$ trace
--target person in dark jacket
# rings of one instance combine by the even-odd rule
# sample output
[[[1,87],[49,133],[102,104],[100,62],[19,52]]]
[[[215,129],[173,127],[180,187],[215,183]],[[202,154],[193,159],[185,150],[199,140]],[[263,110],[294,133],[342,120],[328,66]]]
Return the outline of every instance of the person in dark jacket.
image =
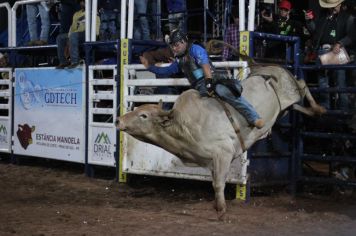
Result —
[[[340,49],[345,46],[346,50],[350,49],[353,43],[353,39],[355,36],[355,26],[353,17],[346,11],[342,7],[344,0],[319,0],[320,6],[325,9],[319,18],[315,20],[306,15],[307,25],[308,29],[313,35],[314,46],[315,50],[318,50],[318,56],[332,51],[336,54],[340,54]],[[346,88],[346,79],[345,70],[334,70],[331,75],[336,81],[336,85],[340,88]],[[319,88],[329,88],[329,75],[328,71],[322,71],[319,77]],[[338,96],[338,107],[341,109],[347,109],[348,107],[347,93],[340,93]],[[330,108],[330,98],[329,93],[321,93],[321,105],[327,108]],[[317,63],[321,63],[319,60]]]

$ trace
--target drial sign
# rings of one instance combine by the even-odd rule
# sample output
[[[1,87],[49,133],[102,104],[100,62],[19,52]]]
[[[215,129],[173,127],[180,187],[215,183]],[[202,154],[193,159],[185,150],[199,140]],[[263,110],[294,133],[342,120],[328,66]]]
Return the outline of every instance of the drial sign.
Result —
[[[11,127],[8,119],[4,119],[6,120],[0,120],[0,151],[3,152],[11,152]]]
[[[113,146],[111,143],[109,136],[109,135],[104,132],[100,132],[102,133],[98,133],[93,145],[93,153],[96,157],[96,159],[111,158],[113,154],[113,149],[112,151]]]
[[[6,126],[2,124],[0,124],[0,143],[4,143],[7,144],[8,142],[7,138],[8,132]]]
[[[16,136],[14,140],[14,154],[28,155],[84,163],[85,147],[85,126],[84,77],[82,69],[60,70],[49,68],[23,68],[15,70],[15,90],[14,125]]]
[[[117,136],[115,127],[103,127],[99,125],[94,125],[89,128],[88,151],[88,163],[91,164],[97,165],[110,166],[114,167],[116,165],[116,161],[115,157],[116,153],[116,138]]]

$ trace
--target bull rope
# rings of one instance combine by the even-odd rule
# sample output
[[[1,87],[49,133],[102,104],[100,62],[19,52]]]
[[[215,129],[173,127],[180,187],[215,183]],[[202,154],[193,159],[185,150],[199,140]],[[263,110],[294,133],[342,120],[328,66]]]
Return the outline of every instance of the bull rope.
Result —
[[[281,102],[279,97],[274,83],[269,81],[273,81],[273,80],[277,81],[277,78],[275,76],[271,75],[266,75],[256,74],[251,75],[254,76],[260,76],[266,80],[266,83],[269,83],[276,95],[278,102],[280,110],[279,114],[282,110],[282,107]],[[268,77],[269,77],[269,79],[265,78]]]
[[[219,98],[217,97],[214,98],[220,103],[224,110],[226,115],[228,118],[239,140],[241,145],[241,147],[244,153],[246,151],[246,147],[242,136],[240,132],[240,129],[238,125],[233,118],[230,111],[227,107],[225,103]]]

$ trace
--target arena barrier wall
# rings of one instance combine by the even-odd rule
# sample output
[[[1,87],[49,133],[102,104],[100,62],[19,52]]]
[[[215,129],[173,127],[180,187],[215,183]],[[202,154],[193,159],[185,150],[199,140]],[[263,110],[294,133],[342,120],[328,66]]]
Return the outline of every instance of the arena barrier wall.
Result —
[[[85,116],[86,112],[85,107],[85,74],[83,68],[79,68],[67,70],[59,70],[52,68],[15,68],[14,101],[14,124],[13,153],[16,154],[68,161],[72,162],[85,163],[85,145],[86,141],[85,132]]]

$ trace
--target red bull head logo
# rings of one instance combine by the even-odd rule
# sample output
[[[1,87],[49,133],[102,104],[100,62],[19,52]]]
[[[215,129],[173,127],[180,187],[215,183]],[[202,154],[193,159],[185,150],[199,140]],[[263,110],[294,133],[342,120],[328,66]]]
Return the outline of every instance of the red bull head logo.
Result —
[[[31,135],[34,130],[35,130],[35,126],[30,127],[28,124],[20,125],[19,123],[18,128],[18,129],[16,133],[22,147],[26,150],[29,145],[32,144],[32,135]]]

